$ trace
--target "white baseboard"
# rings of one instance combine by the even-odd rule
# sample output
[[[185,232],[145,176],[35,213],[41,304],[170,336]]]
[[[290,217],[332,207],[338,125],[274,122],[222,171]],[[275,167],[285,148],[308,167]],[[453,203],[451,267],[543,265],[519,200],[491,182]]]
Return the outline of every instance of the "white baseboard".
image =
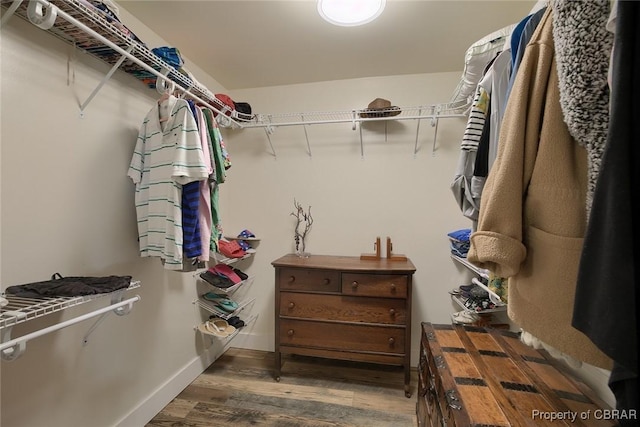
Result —
[[[218,345],[212,345],[199,356],[195,358],[164,383],[156,389],[144,400],[128,414],[115,424],[118,427],[139,427],[144,426],[193,381],[227,349]]]

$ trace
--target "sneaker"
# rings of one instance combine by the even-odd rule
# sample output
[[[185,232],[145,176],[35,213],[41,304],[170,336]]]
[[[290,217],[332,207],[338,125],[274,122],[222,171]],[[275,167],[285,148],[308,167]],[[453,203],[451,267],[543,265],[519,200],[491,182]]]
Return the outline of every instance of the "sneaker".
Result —
[[[476,313],[464,310],[454,313],[451,315],[453,323],[462,324],[472,324],[477,322],[481,318]]]

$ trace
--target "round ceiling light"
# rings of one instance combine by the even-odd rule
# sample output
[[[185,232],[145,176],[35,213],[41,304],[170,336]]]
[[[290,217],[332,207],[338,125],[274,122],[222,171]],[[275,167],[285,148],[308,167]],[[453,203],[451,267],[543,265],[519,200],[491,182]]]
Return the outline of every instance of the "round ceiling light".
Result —
[[[380,16],[386,4],[386,0],[318,0],[317,6],[319,14],[326,20],[334,25],[345,26],[356,26],[368,23]]]

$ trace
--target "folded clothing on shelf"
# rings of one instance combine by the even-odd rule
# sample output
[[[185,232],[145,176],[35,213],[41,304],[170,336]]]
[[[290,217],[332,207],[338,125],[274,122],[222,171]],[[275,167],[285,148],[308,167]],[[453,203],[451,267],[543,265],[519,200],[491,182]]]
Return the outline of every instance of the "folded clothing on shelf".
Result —
[[[447,235],[450,241],[450,245],[451,253],[457,256],[461,257],[466,258],[470,245],[470,239],[471,229],[461,229],[448,233]]]
[[[164,46],[160,47],[154,48],[152,50],[153,53],[168,64],[178,69],[184,65],[184,61],[178,49],[174,47]]]
[[[465,228],[467,229],[462,229],[454,231],[451,232],[447,234],[448,237],[453,240],[463,242],[469,242],[470,239],[471,229]]]

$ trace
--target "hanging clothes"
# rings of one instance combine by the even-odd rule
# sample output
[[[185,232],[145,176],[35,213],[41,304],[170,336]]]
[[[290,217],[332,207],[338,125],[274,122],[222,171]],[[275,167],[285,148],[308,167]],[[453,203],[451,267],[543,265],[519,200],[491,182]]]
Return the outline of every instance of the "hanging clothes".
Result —
[[[503,100],[511,68],[510,43],[504,43],[505,49],[497,54],[487,65],[478,84],[461,144],[461,152],[454,179],[450,187],[464,216],[474,221],[474,227],[478,217],[481,197],[487,174],[496,156],[499,132],[501,123],[502,111],[505,107]]]
[[[470,262],[495,274],[509,279],[508,314],[515,324],[559,350],[577,359],[605,368],[611,368],[611,360],[592,344],[588,338],[571,326],[576,276],[586,222],[585,199],[587,175],[587,161],[585,149],[574,142],[563,120],[559,99],[558,78],[553,39],[551,10],[547,9],[526,50],[505,111],[498,146],[498,155],[486,181],[480,208],[477,231],[472,234],[468,258]]]
[[[576,142],[586,148],[588,157],[588,184],[586,196],[586,210],[590,209],[593,193],[596,183],[603,151],[606,143],[609,119],[609,90],[607,76],[614,36],[605,28],[610,14],[609,0],[593,0],[588,2],[569,0],[551,0],[554,19],[553,35],[556,46],[556,58],[558,69],[561,106],[565,123]]]
[[[199,126],[199,133],[202,145],[205,162],[209,177],[199,182],[199,213],[201,254],[199,260],[202,261],[209,261],[210,255],[210,245],[212,229],[212,210],[211,203],[212,183],[214,171],[213,149],[208,127],[207,123],[201,108],[196,106],[195,112]]]
[[[473,188],[472,181],[476,160],[478,148],[486,121],[486,117],[489,107],[489,96],[485,89],[481,86],[477,86],[462,142],[461,147],[461,151],[457,168],[452,182],[450,187],[458,204],[464,216],[475,222],[477,220],[479,209],[479,192]]]
[[[479,87],[483,87],[488,97],[488,105],[481,143],[478,147],[478,151],[472,179],[473,194],[479,206],[486,177],[496,157],[503,112],[506,106],[504,101],[508,82],[511,71],[511,49],[506,47],[494,60],[479,83]]]
[[[511,47],[512,51],[512,70],[507,87],[504,103],[507,103],[518,70],[526,47],[546,10],[546,7],[543,7],[525,19],[524,25],[518,39],[512,39]]]
[[[226,181],[226,170],[230,166],[230,162],[222,141],[222,137],[212,111],[207,108],[202,110],[212,144],[212,156],[214,161],[213,166],[214,172],[212,176],[210,202],[212,214],[212,230],[210,240],[210,248],[217,251],[218,247],[218,241],[223,235],[221,219],[219,211],[219,186]]]
[[[640,403],[639,390],[638,341],[640,285],[640,251],[637,246],[640,241],[640,221],[634,205],[640,186],[640,147],[638,143],[640,86],[638,82],[640,71],[640,2],[618,1],[617,12],[611,74],[611,93],[609,130],[595,190],[579,268],[572,324],[586,335],[615,362],[609,380],[609,385],[615,396],[617,409],[638,412]],[[622,426],[636,426],[638,421],[634,419],[620,420]]]
[[[184,257],[187,265],[193,265],[193,260],[201,256],[202,254],[200,225],[199,208],[199,203],[200,181],[194,181],[183,185],[181,205],[182,215],[183,243]],[[198,129],[202,126],[197,120],[195,103],[191,100],[186,100],[193,115]]]
[[[204,161],[202,148],[195,120],[185,100],[170,96],[168,99],[170,114],[167,121],[161,123],[159,107],[156,102],[146,116],[140,128],[128,173],[135,185],[135,199],[138,227],[140,253],[142,257],[160,257],[164,262],[164,268],[172,270],[182,269],[183,257],[183,240],[181,203],[182,185],[208,178],[208,172]]]

